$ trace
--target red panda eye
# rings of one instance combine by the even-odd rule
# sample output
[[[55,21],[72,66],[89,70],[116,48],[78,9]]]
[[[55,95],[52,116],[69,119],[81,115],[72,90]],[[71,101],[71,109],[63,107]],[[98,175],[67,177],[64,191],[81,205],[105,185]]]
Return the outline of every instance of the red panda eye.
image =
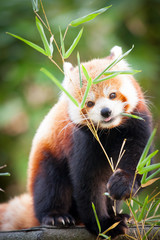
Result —
[[[91,101],[88,101],[87,103],[87,107],[91,107],[95,105],[95,103]]]
[[[111,99],[115,99],[117,97],[116,92],[115,94],[114,92],[110,94],[109,97]]]

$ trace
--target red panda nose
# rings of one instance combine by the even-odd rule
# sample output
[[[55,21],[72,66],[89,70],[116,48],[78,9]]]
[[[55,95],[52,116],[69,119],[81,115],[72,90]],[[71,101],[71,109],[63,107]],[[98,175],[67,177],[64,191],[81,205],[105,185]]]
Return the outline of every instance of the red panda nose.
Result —
[[[108,108],[103,108],[101,111],[101,115],[106,118],[110,116],[111,114],[111,110]]]

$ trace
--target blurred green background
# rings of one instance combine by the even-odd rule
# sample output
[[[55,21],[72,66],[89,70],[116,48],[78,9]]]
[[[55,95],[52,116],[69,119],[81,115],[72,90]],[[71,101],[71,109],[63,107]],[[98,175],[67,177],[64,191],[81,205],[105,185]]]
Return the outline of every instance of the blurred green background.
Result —
[[[47,58],[21,42],[6,34],[6,32],[14,33],[42,46],[41,40],[35,24],[35,18],[30,0],[14,0],[8,1],[0,0],[0,165],[8,164],[6,168],[1,170],[1,172],[7,171],[11,173],[11,177],[0,177],[0,187],[4,189],[6,193],[0,192],[0,201],[3,201],[21,192],[25,191],[26,186],[27,164],[32,140],[37,128],[45,115],[57,100],[59,91],[50,80],[39,71],[42,66],[50,70],[61,80],[63,77],[57,69]],[[77,65],[76,55],[77,49],[80,53],[81,61],[86,61],[94,58],[107,56],[110,49],[115,45],[123,46],[123,51],[127,51],[134,44],[135,48],[127,58],[129,62],[134,69],[141,69],[142,73],[135,75],[142,87],[149,102],[149,105],[154,117],[154,125],[159,124],[160,120],[160,78],[159,80],[160,64],[160,0],[112,0],[108,1],[100,0],[45,0],[44,5],[52,30],[59,44],[59,39],[58,26],[64,31],[70,21],[105,6],[112,4],[112,8],[89,23],[85,24],[84,33],[79,45],[69,59],[73,65]],[[68,48],[79,31],[80,27],[76,28],[71,28],[68,33],[65,42],[66,48]],[[160,128],[159,126],[155,142],[156,148],[160,149]],[[61,65],[60,59],[57,51],[55,49],[54,54],[54,59]],[[41,9],[39,14],[43,16]]]

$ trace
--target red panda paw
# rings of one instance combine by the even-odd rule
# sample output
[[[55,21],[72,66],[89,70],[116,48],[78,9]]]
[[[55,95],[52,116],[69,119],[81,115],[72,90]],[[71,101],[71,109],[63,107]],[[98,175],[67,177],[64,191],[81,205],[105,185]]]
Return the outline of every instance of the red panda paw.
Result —
[[[121,169],[117,169],[112,175],[109,180],[107,186],[108,192],[112,199],[116,200],[120,200],[129,198],[130,196],[133,181],[131,176],[128,173]]]
[[[51,214],[45,217],[43,217],[42,221],[42,225],[49,225],[59,227],[66,227],[73,226],[75,225],[75,221],[73,217],[71,215],[67,214]]]

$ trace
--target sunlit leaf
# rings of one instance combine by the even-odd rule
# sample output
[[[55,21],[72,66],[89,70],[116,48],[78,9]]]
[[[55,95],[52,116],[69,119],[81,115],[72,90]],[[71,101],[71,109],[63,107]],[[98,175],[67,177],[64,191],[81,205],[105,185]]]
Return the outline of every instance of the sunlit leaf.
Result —
[[[36,25],[39,32],[44,46],[47,56],[52,56],[52,52],[51,51],[50,46],[47,40],[43,27],[39,19],[36,17]]]
[[[88,82],[87,81],[87,86],[82,100],[81,105],[81,110],[84,106],[88,95],[90,89],[92,85],[92,81],[91,78],[90,78],[88,73],[85,67],[82,65],[82,69],[85,76]]]
[[[65,52],[65,48],[63,39],[62,34],[60,27],[59,26],[60,38],[61,45],[62,51],[62,55],[64,58]]]
[[[112,225],[101,234],[104,234],[105,236],[106,233],[115,228],[119,225],[120,221],[118,222],[117,222]]]
[[[83,32],[83,28],[82,28],[77,36],[70,47],[64,55],[64,59],[68,58],[71,54],[77,45],[81,37]]]
[[[141,202],[134,198],[131,199],[140,206],[142,207],[143,205]]]
[[[103,74],[114,66],[123,59],[131,52],[134,47],[134,44],[131,49],[128,50],[128,51],[121,55],[110,64],[93,80],[93,83],[98,81],[98,80]]]
[[[148,177],[146,178],[145,182],[149,181],[150,180],[156,176],[156,175],[160,173],[160,168]]]
[[[156,163],[158,164],[153,164],[149,166],[147,166],[137,172],[140,174],[143,174],[148,172],[151,171],[156,170],[154,169],[160,168],[160,163]]]
[[[101,236],[105,239],[111,240],[110,239],[112,238],[108,236],[101,233],[98,235]]]
[[[121,74],[126,74],[133,75],[137,73],[141,72],[141,70],[127,70],[125,71],[107,71],[102,74],[105,75],[109,75],[117,73],[118,75]]]
[[[151,179],[147,181],[147,180],[146,178],[146,183],[142,184],[141,185],[142,188],[144,188],[148,186],[149,186],[155,182],[159,179],[160,179],[160,178],[153,178],[155,179]]]
[[[14,34],[12,34],[8,32],[7,33],[7,34],[11,35],[11,36],[16,38],[22,41],[28,45],[41,53],[45,55],[47,55],[44,49],[33,43],[29,41]]]
[[[37,12],[39,11],[39,5],[38,7],[39,3],[38,5],[38,0],[32,0],[32,2],[33,10]]]
[[[114,74],[108,76],[104,78],[95,80],[94,78],[93,83],[94,84],[95,84],[108,80],[117,76],[118,75],[120,75],[118,73],[114,73]]]
[[[75,27],[81,24],[89,21],[93,19],[97,16],[101,14],[107,10],[111,7],[111,6],[111,5],[104,8],[98,10],[87,15],[77,19],[73,20],[70,24],[71,26]]]
[[[145,121],[144,120],[143,118],[133,114],[125,113],[121,113],[122,116],[133,118],[141,120]]]
[[[140,222],[144,216],[145,211],[147,206],[148,200],[148,195],[145,199],[143,206],[140,213],[138,217],[138,222]]]
[[[73,99],[75,98],[71,96],[71,95],[61,84],[49,71],[44,68],[42,68],[41,71],[47,76],[56,84],[58,88],[62,90],[69,98],[78,108],[79,106],[79,105],[77,101],[75,100],[77,99]]]
[[[147,156],[143,161],[141,161],[140,165],[139,163],[137,167],[138,173],[147,163],[147,162],[151,160],[158,152],[158,150],[155,151]]]
[[[6,172],[8,173],[0,173],[0,176],[10,176],[10,173]]]
[[[142,160],[143,162],[146,157],[148,153],[151,146],[152,142],[157,130],[155,127],[154,130],[152,132],[151,136],[149,138],[144,150],[141,156],[138,164],[137,167],[141,164]]]
[[[79,74],[80,84],[80,88],[82,88],[82,76],[81,71],[80,60],[80,56],[78,51],[77,53],[77,58],[78,66]]]
[[[154,227],[155,226],[151,226],[149,230],[148,229],[147,234],[146,232],[142,239],[143,240],[147,240],[149,238],[147,238],[150,233]]]
[[[99,230],[99,234],[101,231],[101,227],[97,214],[94,203],[92,201],[92,207],[94,214],[97,224]]]

